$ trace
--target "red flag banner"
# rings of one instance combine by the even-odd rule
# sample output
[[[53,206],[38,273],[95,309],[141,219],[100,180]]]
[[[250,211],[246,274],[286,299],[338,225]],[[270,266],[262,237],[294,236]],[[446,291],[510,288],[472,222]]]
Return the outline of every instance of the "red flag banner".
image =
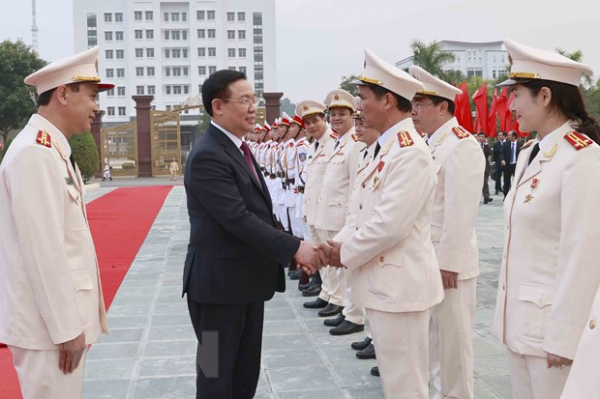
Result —
[[[455,97],[455,107],[456,105],[455,113],[458,123],[468,131],[473,132],[473,127],[470,104],[468,95],[467,82],[463,82],[458,88],[463,92]]]
[[[503,87],[499,96],[496,101],[496,111],[500,119],[500,128],[503,132],[508,130],[508,123],[506,122],[507,118],[507,86]]]
[[[495,89],[494,93],[488,116],[488,123],[486,132],[488,137],[497,137],[497,119],[496,115],[497,99],[497,89]]]
[[[478,118],[480,127],[487,130],[488,124],[488,120],[487,115],[488,117],[487,96],[487,83],[484,83],[475,93],[472,97],[474,101],[476,109],[476,114]]]

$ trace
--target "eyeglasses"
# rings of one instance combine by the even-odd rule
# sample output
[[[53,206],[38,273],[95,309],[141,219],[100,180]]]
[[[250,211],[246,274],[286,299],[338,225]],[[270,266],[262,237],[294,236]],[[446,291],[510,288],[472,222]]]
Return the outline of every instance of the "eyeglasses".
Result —
[[[226,99],[222,99],[223,101],[228,102],[235,102],[239,104],[243,107],[248,109],[252,106],[257,108],[259,101],[259,99],[255,97],[251,98],[244,97],[244,98],[237,100]]]
[[[420,110],[424,107],[429,105],[433,105],[433,102],[424,103],[420,102],[413,102],[412,104],[412,108],[415,110],[419,111]]]

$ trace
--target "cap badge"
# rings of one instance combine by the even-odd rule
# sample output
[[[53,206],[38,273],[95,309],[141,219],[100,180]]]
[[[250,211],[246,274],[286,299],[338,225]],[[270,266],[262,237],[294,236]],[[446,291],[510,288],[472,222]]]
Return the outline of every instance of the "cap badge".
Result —
[[[335,94],[334,97],[335,100],[339,100],[340,98],[341,97],[337,94]]]

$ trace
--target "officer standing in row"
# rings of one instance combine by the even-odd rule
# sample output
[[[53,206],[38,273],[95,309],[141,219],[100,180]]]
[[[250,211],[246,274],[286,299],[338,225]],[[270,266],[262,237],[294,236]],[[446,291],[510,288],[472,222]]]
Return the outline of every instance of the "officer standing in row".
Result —
[[[454,116],[455,107],[454,98],[462,92],[455,87],[437,78],[418,66],[411,66],[408,72],[425,86],[425,90],[418,90],[412,101],[412,118],[416,128],[429,136],[428,142],[437,172],[437,183],[433,206],[431,238],[435,248],[445,292],[444,300],[432,309],[429,334],[430,371],[434,376],[435,399],[449,398],[474,399],[472,332],[474,326],[476,302],[476,284],[479,273],[479,256],[475,228],[484,177],[485,165],[477,139],[462,127]]]
[[[0,167],[0,242],[0,341],[7,344],[12,353],[23,397],[27,399],[48,398],[74,399],[81,398],[86,347],[108,331],[96,252],[86,217],[84,184],[79,170],[73,159],[68,139],[77,134],[88,131],[99,109],[96,103],[98,92],[110,89],[114,85],[102,83],[98,75],[98,46],[76,55],[53,62],[24,79],[26,84],[37,87],[38,109],[12,143]]]

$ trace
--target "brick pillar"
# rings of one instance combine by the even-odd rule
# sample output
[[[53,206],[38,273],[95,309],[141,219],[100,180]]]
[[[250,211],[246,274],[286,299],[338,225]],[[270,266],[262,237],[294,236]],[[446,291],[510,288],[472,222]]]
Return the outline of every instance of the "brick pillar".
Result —
[[[283,95],[284,94],[280,92],[275,93],[262,93],[265,100],[266,112],[266,119],[269,124],[272,124],[275,118],[278,118],[280,115],[280,100]]]
[[[151,135],[150,118],[151,104],[154,98],[152,95],[140,95],[131,97],[135,101],[137,129],[138,163],[138,177],[152,177]]]
[[[102,159],[101,142],[101,136],[102,118],[105,113],[104,111],[99,111],[96,115],[94,120],[91,126],[91,133],[93,137],[99,156],[99,164],[96,172],[95,177],[101,177],[102,173],[104,160]]]

